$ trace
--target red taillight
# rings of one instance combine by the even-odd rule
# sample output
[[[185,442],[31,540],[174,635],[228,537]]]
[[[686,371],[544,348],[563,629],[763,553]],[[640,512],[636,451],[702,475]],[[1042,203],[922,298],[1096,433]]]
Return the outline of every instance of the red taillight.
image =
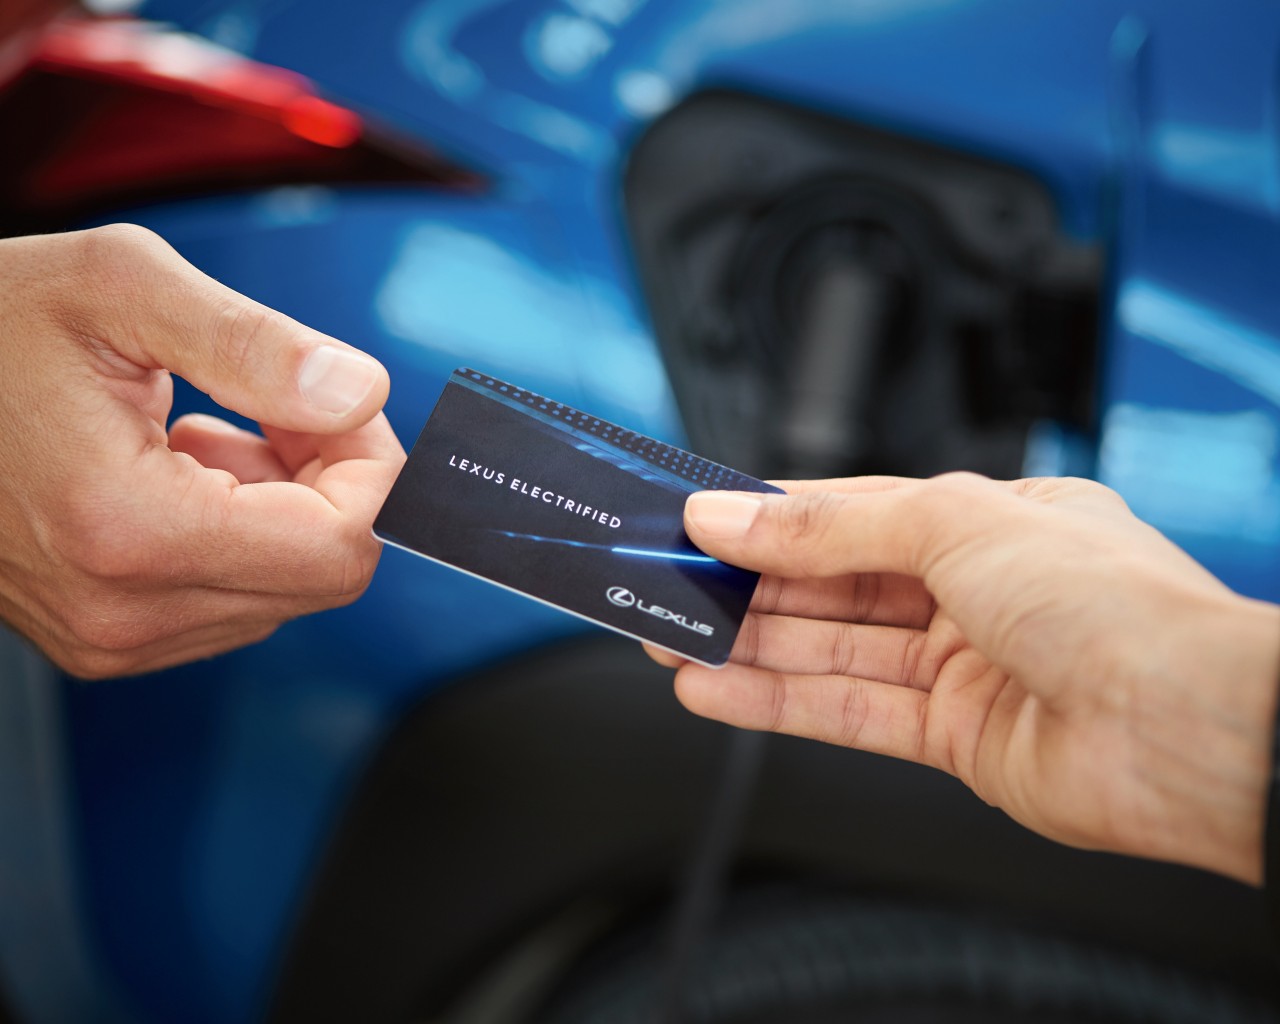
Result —
[[[10,157],[0,168],[0,230],[11,232],[48,227],[117,205],[140,200],[276,184],[350,181],[420,183],[475,188],[479,180],[427,152],[371,130],[357,113],[318,96],[308,79],[283,69],[258,63],[193,38],[130,19],[77,19],[54,23],[30,69],[0,96],[0,136]]]
[[[321,145],[336,147],[350,146],[358,140],[362,131],[362,125],[358,116],[346,109],[315,96],[305,96],[294,99],[282,109],[282,124],[299,137]]]

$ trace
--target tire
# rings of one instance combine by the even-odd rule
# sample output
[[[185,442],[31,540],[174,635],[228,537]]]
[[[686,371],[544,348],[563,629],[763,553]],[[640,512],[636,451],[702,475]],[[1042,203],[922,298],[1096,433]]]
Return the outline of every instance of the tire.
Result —
[[[654,953],[656,929],[649,927],[618,937],[611,950],[582,965],[538,1015],[538,1024],[839,1024],[1241,1024],[1280,1022],[1276,1004],[1254,995],[1232,991],[1211,980],[1083,942],[950,910],[887,903],[787,889],[737,895],[695,959],[682,970],[682,995],[660,1008],[669,969]]]

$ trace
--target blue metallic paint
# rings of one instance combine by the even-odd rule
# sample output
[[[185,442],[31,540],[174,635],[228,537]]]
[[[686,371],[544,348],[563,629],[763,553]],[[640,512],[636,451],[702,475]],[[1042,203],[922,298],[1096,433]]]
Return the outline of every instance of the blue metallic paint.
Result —
[[[1219,4],[1020,2],[1013,0],[746,0],[737,4],[664,0],[385,0],[376,4],[153,0],[143,10],[314,77],[329,91],[491,175],[492,191],[481,199],[403,191],[291,190],[128,211],[123,216],[155,228],[196,264],[243,292],[378,354],[393,374],[389,417],[408,445],[453,366],[471,362],[650,434],[680,442],[677,417],[647,325],[622,226],[619,180],[628,148],[649,121],[688,92],[714,84],[768,94],[1026,166],[1050,185],[1071,233],[1107,244],[1111,274],[1098,474],[1235,588],[1280,599],[1280,308],[1273,283],[1280,243],[1280,130],[1277,125],[1280,7],[1257,0]],[[389,549],[369,594],[353,607],[289,625],[263,646],[161,676],[86,686],[62,683],[74,762],[77,845],[90,933],[109,972],[146,1020],[237,1021],[259,1017],[309,873],[352,781],[404,706],[462,672],[584,628],[577,621]],[[186,409],[208,404],[184,391]]]

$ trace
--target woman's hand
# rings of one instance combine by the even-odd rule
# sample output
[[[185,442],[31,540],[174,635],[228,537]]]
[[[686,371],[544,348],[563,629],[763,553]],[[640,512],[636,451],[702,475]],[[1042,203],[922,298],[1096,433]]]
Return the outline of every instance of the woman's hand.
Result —
[[[1280,671],[1280,608],[1234,594],[1159,533],[1136,519],[1115,492],[1086,480],[1042,479],[1000,483],[963,473],[925,481],[869,478],[784,484],[788,495],[701,492],[686,503],[686,531],[701,548],[722,560],[765,572],[730,661],[721,671],[682,663],[676,678],[677,695],[692,711],[746,728],[774,730],[896,756],[942,768],[1031,829],[1066,843],[1194,864],[1257,884],[1261,878],[1261,839]],[[681,664],[673,655],[650,651],[666,664]]]

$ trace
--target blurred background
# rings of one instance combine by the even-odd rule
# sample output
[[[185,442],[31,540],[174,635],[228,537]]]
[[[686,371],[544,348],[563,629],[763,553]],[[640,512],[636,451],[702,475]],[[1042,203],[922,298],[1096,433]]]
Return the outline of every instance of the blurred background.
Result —
[[[196,265],[232,287],[378,356],[393,374],[388,416],[407,448],[455,365],[470,365],[757,475],[929,474],[963,467],[1002,477],[1061,473],[1099,478],[1237,591],[1280,600],[1280,8],[1269,2],[934,0],[101,0],[88,8],[5,0],[0,18],[0,233],[14,235],[128,220],[155,229]],[[1277,950],[1256,891],[1190,870],[1059,848],[1022,830],[941,773],[785,738],[736,733],[681,712],[664,673],[624,639],[391,549],[357,605],[291,624],[259,647],[147,678],[77,684],[7,636],[0,645],[0,1020],[223,1024],[242,1021],[633,1022],[744,1024],[1270,1021],[1280,1019]],[[185,388],[177,411],[208,410],[207,398]]]

